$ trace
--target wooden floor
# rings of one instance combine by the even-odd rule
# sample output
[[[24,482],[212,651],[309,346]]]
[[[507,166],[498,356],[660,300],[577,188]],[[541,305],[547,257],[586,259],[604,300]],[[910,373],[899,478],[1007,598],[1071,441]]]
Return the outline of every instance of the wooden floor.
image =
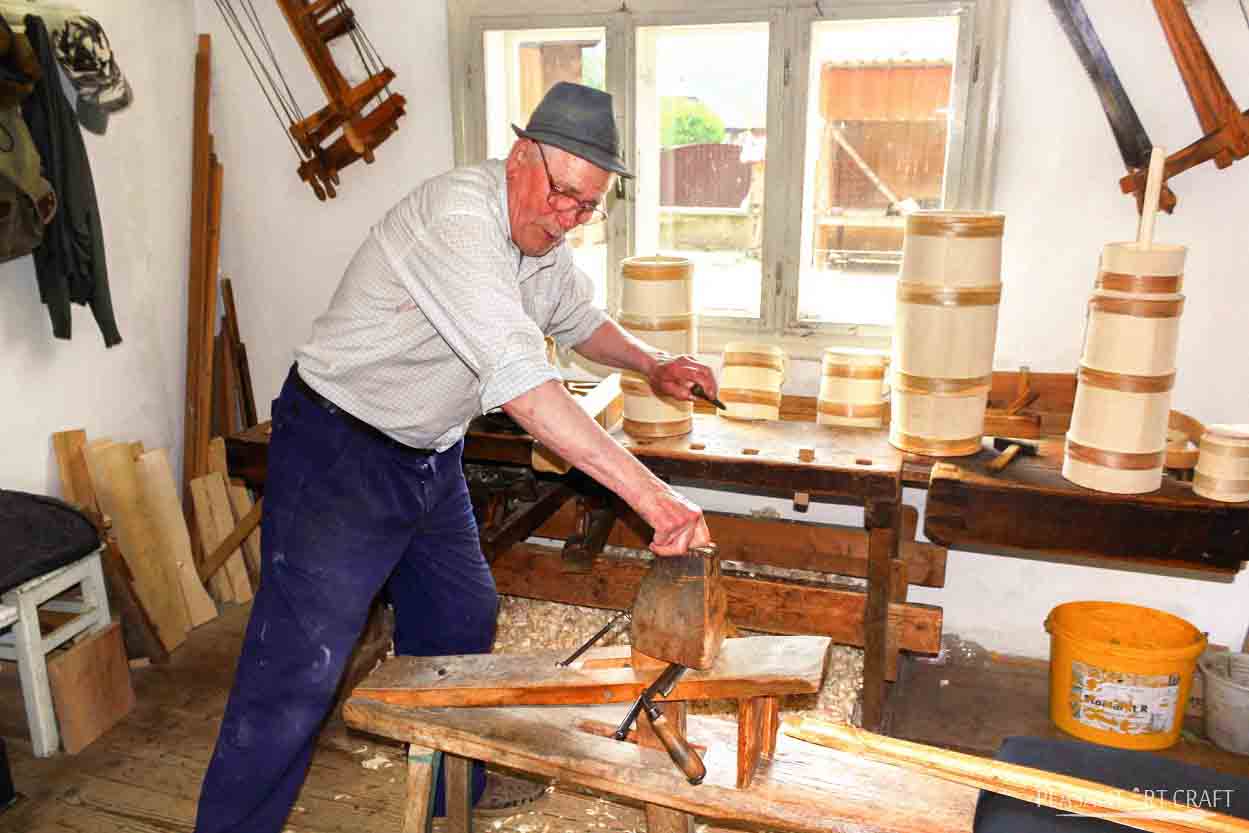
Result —
[[[167,666],[149,666],[132,672],[138,705],[123,722],[76,756],[34,759],[21,715],[21,701],[11,665],[0,675],[0,732],[6,740],[14,783],[22,799],[0,815],[0,831],[16,833],[184,833],[192,830],[200,784],[216,737],[249,608],[232,605],[215,621],[194,631]],[[403,749],[349,731],[336,719],[322,732],[309,776],[285,830],[294,833],[398,833],[401,826],[401,800],[404,784]],[[478,820],[477,830],[540,833],[616,833],[646,829],[642,811],[592,797],[555,790],[519,815]]]
[[[14,783],[23,798],[0,816],[0,833],[183,833],[192,830],[200,783],[215,740],[249,608],[234,605],[213,622],[194,631],[167,666],[152,666],[132,671],[138,705],[124,721],[78,755],[36,760],[31,754],[13,667],[6,664],[0,672],[0,733],[6,740]],[[990,756],[1008,735],[1062,736],[1048,721],[1046,663],[999,656],[948,637],[942,663],[907,661],[889,700],[888,727],[894,736]],[[399,833],[404,776],[402,748],[350,731],[333,719],[321,735],[308,779],[285,829],[291,833]],[[620,833],[645,830],[645,816],[639,809],[558,788],[516,816],[475,819],[475,828],[484,833]],[[1249,758],[1230,755],[1187,734],[1167,755],[1249,777]]]
[[[977,645],[947,634],[942,654],[935,661],[906,657],[900,669],[899,681],[889,700],[885,728],[891,736],[993,758],[1005,737],[1016,735],[1073,740],[1053,724],[1049,715],[1049,667],[1046,661],[1007,656],[985,650]],[[1203,739],[1200,721],[1189,720],[1177,745],[1154,754],[1249,778],[1249,757],[1235,755],[1218,748]]]

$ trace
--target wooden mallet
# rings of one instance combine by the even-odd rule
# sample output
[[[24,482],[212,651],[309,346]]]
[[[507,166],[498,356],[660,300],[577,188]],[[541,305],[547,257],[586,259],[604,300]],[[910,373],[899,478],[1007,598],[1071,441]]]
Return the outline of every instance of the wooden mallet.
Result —
[[[1002,471],[1017,456],[1021,454],[1025,456],[1036,456],[1039,452],[1039,445],[1022,439],[1002,438],[994,438],[993,444],[995,449],[1000,452],[996,458],[986,465],[986,470],[995,473]]]

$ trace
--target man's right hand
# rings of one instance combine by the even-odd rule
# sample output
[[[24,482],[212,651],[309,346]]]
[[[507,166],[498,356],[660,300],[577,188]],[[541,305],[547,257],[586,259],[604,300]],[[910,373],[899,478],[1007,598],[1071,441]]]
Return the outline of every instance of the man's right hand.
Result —
[[[654,536],[649,548],[657,555],[662,556],[684,555],[691,548],[711,543],[710,535],[701,508],[687,498],[661,482],[658,489],[649,493],[632,508],[654,529]]]

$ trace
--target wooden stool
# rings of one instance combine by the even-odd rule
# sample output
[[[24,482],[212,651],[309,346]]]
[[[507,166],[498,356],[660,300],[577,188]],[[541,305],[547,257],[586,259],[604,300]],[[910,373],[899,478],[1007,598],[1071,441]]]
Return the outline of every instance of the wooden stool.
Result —
[[[818,833],[970,833],[979,790],[900,768],[882,765],[785,736],[778,737],[773,762],[759,770],[754,787],[739,790],[726,763],[736,757],[734,727],[730,721],[697,715],[688,717],[689,740],[709,764],[704,783],[693,787],[662,751],[613,740],[609,735],[624,713],[623,707],[603,706],[487,708],[412,708],[355,695],[344,706],[345,721],[354,728],[411,744],[403,833],[425,833],[429,828],[433,778],[440,755],[446,765],[448,833],[469,833],[471,826],[467,772],[470,758],[588,789],[609,798],[631,800],[684,818],[696,817],[725,822],[727,826]]]
[[[0,646],[0,659],[16,662],[35,756],[48,758],[56,753],[60,742],[47,671],[46,655],[80,634],[103,630],[111,620],[100,558],[98,533],[87,518],[67,504],[42,496],[0,490],[0,605]],[[46,637],[42,635],[38,616],[39,608],[74,615]],[[81,601],[54,598],[74,587],[81,587]]]
[[[560,653],[473,655],[438,657],[395,657],[385,662],[352,692],[354,697],[410,707],[462,707],[630,703],[659,675],[660,670],[634,668],[628,645],[590,649],[569,667],[559,667]],[[662,702],[671,704],[668,720],[681,726],[685,700],[736,699],[739,713],[735,782],[740,790],[750,786],[762,759],[770,759],[776,746],[780,695],[818,693],[830,638],[813,636],[764,636],[726,640],[712,669],[688,670]],[[635,731],[631,737],[644,735],[645,731]]]

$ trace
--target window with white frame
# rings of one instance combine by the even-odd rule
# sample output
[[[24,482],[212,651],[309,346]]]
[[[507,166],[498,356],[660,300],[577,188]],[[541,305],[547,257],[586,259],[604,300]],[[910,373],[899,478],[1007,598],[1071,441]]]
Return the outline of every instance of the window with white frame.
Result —
[[[580,230],[571,240],[576,260],[596,282],[596,299],[614,313],[620,259],[636,254],[677,254],[694,262],[695,296],[705,351],[748,333],[792,345],[883,344],[893,323],[894,291],[906,213],[917,208],[988,208],[1006,7],[1004,0],[828,0],[751,5],[740,0],[708,0],[682,9],[670,0],[582,0],[576,13],[550,0],[450,0],[450,38],[457,163],[504,157],[514,138],[510,125],[524,123],[543,93],[559,80],[578,81],[612,93],[627,160],[638,176],[608,197],[609,222]]]

